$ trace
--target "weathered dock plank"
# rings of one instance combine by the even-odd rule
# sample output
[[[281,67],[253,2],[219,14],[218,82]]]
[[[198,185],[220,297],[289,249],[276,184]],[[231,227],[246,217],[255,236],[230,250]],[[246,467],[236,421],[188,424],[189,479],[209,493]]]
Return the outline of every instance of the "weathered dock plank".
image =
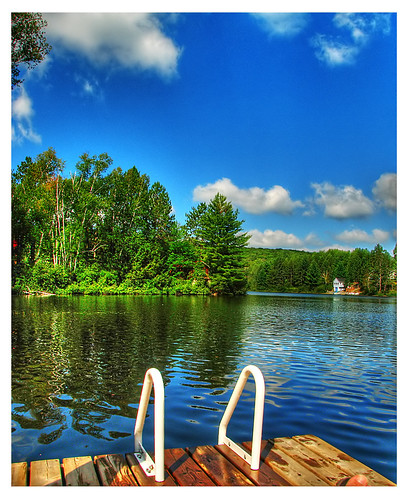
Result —
[[[216,484],[210,478],[187,453],[187,452],[182,449],[169,449],[164,451],[164,458],[165,464],[171,474],[180,486],[213,486]]]
[[[12,465],[11,476],[11,485],[14,486],[27,486],[28,474],[28,464],[25,462],[22,462],[18,463],[13,463]]]
[[[291,484],[274,471],[266,464],[264,462],[260,462],[260,466],[258,470],[252,470],[249,464],[235,453],[226,445],[222,444],[214,447],[221,453],[253,483],[258,486],[291,486]]]
[[[300,443],[314,452],[334,463],[336,467],[337,467],[344,472],[346,476],[352,476],[357,474],[361,474],[366,476],[370,485],[375,486],[395,486],[395,484],[377,472],[340,450],[318,437],[311,435],[302,435],[298,436],[294,436],[292,439]]]
[[[98,486],[100,485],[92,458],[89,455],[84,457],[72,457],[63,459],[63,469],[66,486]]]
[[[164,482],[156,482],[154,476],[147,476],[132,452],[128,454],[126,454],[126,459],[129,466],[139,485],[142,486],[176,486],[177,484],[174,480],[169,474],[167,470],[164,471]],[[150,454],[150,455],[154,461],[154,455]]]
[[[105,486],[139,486],[138,485],[123,455],[117,454],[111,454],[107,455],[99,455],[94,458],[94,463],[102,485]]]
[[[187,450],[195,461],[217,485],[224,486],[252,486],[254,485],[245,475],[220,453],[213,447],[205,445],[192,448],[188,448]]]
[[[270,441],[262,440],[261,459],[290,484],[294,486],[326,486],[329,484],[311,471],[297,462],[283,451],[274,449],[274,440],[268,440]],[[243,442],[243,446],[251,452],[251,442]]]
[[[292,458],[298,463],[311,471],[311,472],[330,485],[336,485],[339,481],[348,477],[346,473],[337,467],[334,463],[322,456],[316,453],[299,442],[290,438],[276,438],[274,441],[274,446],[275,450],[282,451]]]
[[[58,459],[51,459],[45,460],[35,461],[31,462],[30,471],[30,486],[62,486],[62,479],[60,463]]]
[[[262,441],[260,469],[253,471],[247,462],[225,445],[205,445],[183,449],[177,448],[164,450],[165,477],[163,482],[156,482],[154,476],[147,476],[132,453],[98,455],[93,458],[89,456],[64,458],[61,464],[58,459],[16,463],[12,464],[12,486],[86,486],[250,486],[335,486],[342,480],[358,474],[366,476],[369,486],[396,486],[393,482],[325,441],[313,435],[303,435]],[[240,445],[251,453],[252,442],[245,442]]]

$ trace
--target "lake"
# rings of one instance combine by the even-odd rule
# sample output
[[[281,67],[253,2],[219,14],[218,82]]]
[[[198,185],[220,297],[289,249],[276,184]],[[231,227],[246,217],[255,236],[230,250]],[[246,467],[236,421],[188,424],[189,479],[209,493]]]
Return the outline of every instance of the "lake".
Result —
[[[165,387],[165,448],[217,444],[218,426],[241,370],[250,363],[258,366],[263,373],[266,385],[263,439],[301,434],[315,434],[396,482],[396,299],[323,295],[273,294],[257,293],[239,297],[112,296],[37,297],[15,296],[12,301],[12,462],[134,451],[133,432],[144,375],[148,368],[155,367],[161,371]],[[254,380],[250,376],[228,427],[228,435],[237,442],[251,440],[254,397]],[[143,444],[147,450],[153,450],[153,405],[148,410],[143,436]]]

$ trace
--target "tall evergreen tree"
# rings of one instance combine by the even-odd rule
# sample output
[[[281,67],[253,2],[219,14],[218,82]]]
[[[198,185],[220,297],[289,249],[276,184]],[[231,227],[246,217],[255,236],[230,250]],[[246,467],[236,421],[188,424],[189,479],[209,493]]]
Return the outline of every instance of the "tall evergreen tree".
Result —
[[[347,276],[350,284],[353,283],[358,283],[361,289],[363,290],[367,288],[367,283],[369,272],[369,264],[370,252],[366,249],[355,248],[350,254],[347,265]]]
[[[246,292],[247,282],[243,265],[242,250],[247,244],[249,237],[246,233],[242,233],[242,225],[244,221],[238,220],[238,211],[233,209],[232,204],[227,201],[226,197],[218,193],[208,204],[201,204],[196,208],[192,209],[187,215],[186,226],[199,250],[202,264],[207,275],[207,284],[212,294],[238,294]]]
[[[371,269],[370,276],[373,290],[382,293],[386,288],[388,284],[391,265],[390,256],[388,252],[378,243],[371,252]]]
[[[312,290],[322,284],[323,284],[323,278],[321,272],[315,259],[312,259],[307,271],[307,273],[305,277],[305,282],[308,286],[310,290]]]

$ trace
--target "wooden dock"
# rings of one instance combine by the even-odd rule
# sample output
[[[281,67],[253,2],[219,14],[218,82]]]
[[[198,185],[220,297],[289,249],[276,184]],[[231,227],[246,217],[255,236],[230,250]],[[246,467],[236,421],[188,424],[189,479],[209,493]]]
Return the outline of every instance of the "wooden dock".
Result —
[[[154,477],[147,477],[132,453],[123,455],[115,454],[69,458],[63,459],[61,464],[58,459],[16,463],[12,463],[12,486],[184,486],[335,486],[341,480],[360,473],[366,476],[370,486],[396,486],[393,482],[318,437],[311,435],[300,435],[289,438],[277,438],[262,442],[261,464],[259,470],[253,472],[247,463],[225,445],[200,446],[183,449],[165,449],[165,480],[161,483],[156,483]],[[251,451],[251,442],[239,444]]]

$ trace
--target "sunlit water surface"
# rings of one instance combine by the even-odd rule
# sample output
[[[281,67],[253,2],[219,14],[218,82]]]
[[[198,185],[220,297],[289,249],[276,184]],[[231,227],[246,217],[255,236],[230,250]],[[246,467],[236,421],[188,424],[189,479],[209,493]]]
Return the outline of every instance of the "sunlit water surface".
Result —
[[[396,299],[282,294],[250,294],[239,298],[209,297],[12,297],[12,460],[19,461],[133,451],[133,431],[145,371],[152,366],[161,370],[165,386],[165,448],[216,444],[219,423],[241,370],[250,363],[258,366],[264,374],[266,385],[263,438],[315,434],[396,482]],[[228,435],[238,442],[251,439],[255,381],[250,377],[228,428]],[[143,443],[147,450],[153,450],[153,409],[150,405],[143,434]]]

